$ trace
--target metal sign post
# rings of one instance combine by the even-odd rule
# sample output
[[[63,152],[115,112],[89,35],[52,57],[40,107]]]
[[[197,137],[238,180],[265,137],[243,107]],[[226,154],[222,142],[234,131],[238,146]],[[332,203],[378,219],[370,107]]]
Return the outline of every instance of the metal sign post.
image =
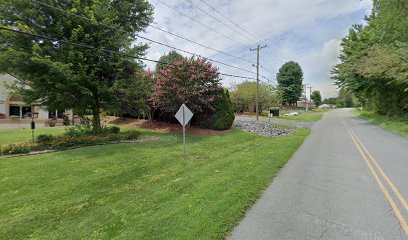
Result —
[[[185,127],[191,119],[193,115],[193,113],[183,104],[177,112],[175,116],[178,121],[182,124],[183,128],[183,136],[184,154],[184,158],[186,161],[186,140]]]

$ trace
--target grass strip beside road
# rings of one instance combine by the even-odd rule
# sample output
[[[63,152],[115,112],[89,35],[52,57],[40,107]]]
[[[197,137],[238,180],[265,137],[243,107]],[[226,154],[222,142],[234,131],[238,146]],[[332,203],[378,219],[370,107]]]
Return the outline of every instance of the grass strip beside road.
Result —
[[[289,120],[298,121],[307,122],[318,121],[323,117],[323,113],[314,113],[312,114],[303,114],[296,116],[283,116],[283,115],[278,117],[278,119]]]
[[[126,144],[96,146],[35,156],[19,157],[0,161],[0,199],[0,235],[6,238],[77,239],[110,239],[114,238],[135,239],[223,239],[241,219],[246,211],[256,200],[304,140],[309,133],[308,129],[297,129],[297,134],[275,138],[262,137],[239,130],[216,136],[187,136],[187,162],[183,158],[183,148],[181,135],[162,134],[163,141],[130,145]]]
[[[366,120],[392,132],[405,137],[408,138],[408,119],[395,118],[391,117],[383,116],[373,112],[364,111],[356,109],[352,109],[352,113]]]

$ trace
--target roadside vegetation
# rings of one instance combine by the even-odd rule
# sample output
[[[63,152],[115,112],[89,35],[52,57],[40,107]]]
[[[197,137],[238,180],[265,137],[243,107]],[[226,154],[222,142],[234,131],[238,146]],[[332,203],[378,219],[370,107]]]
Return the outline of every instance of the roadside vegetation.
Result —
[[[0,156],[3,155],[26,154],[32,152],[55,150],[65,150],[73,148],[103,144],[127,142],[138,140],[140,134],[138,131],[132,130],[121,132],[121,128],[117,126],[112,126],[100,128],[96,128],[89,125],[79,125],[77,126],[67,127],[62,134],[50,134],[41,134],[37,136],[34,142],[27,142],[13,143],[2,145],[0,145]]]
[[[187,136],[187,162],[183,158],[182,139],[180,135],[162,134],[162,141],[156,142],[132,144],[121,144],[87,147],[67,151],[31,156],[11,158],[0,162],[1,195],[0,208],[0,235],[16,238],[63,238],[67,239],[94,238],[99,239],[114,238],[137,239],[224,239],[277,173],[301,144],[310,131],[306,129],[297,129],[295,134],[277,138],[262,137],[239,130],[215,136]]]
[[[352,112],[356,115],[371,122],[380,126],[390,131],[400,135],[408,138],[408,119],[384,116],[374,112],[365,111],[357,109],[352,110]]]
[[[333,70],[333,77],[336,81],[336,83],[343,91],[357,99],[365,110],[381,115],[385,121],[392,119],[406,119],[408,115],[408,70],[408,31],[406,31],[408,24],[408,2],[405,0],[375,0],[371,14],[367,16],[365,24],[356,24],[350,29],[348,35],[341,41],[342,51],[339,58],[341,63],[335,66]],[[373,119],[378,119],[378,117],[373,117]]]

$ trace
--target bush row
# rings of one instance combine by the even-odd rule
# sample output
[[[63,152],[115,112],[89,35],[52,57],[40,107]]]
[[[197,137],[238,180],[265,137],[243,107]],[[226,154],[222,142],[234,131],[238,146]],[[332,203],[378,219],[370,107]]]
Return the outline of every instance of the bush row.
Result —
[[[120,132],[120,127],[112,127],[95,130],[90,130],[86,127],[81,126],[79,127],[72,127],[68,128],[65,134],[60,136],[56,136],[45,134],[39,135],[37,138],[37,142],[33,144],[25,143],[20,143],[5,145],[0,147],[0,155],[23,154],[36,151],[53,150],[64,150],[77,147],[89,146],[94,145],[136,140],[139,138],[140,133],[137,131]]]

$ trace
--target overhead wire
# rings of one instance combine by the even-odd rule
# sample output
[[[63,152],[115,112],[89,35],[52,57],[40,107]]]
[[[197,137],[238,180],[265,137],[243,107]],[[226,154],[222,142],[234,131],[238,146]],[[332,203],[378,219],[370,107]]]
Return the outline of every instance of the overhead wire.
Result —
[[[201,2],[210,8],[215,12],[222,16],[224,18],[235,26],[243,31],[252,37],[252,38],[261,43],[267,45],[267,48],[272,52],[272,56],[268,51],[267,53],[273,57],[275,57],[279,60],[282,61],[278,55],[274,53],[274,51],[261,39],[255,35],[251,33],[241,26],[226,16],[217,9],[209,4],[205,1],[204,0],[200,0]]]
[[[202,26],[224,37],[236,43],[240,44],[239,42],[232,38],[222,33],[207,25],[200,22],[186,14],[180,11],[176,8],[168,4],[161,0],[156,0],[159,2],[171,9],[172,9],[181,15]]]
[[[59,39],[54,37],[47,36],[38,34],[30,33],[24,31],[13,29],[8,28],[1,26],[0,25],[0,30],[3,30],[20,34],[37,38],[50,40],[54,42],[66,44],[98,51],[102,52],[106,54],[111,55],[116,54],[124,57],[146,61],[163,64],[169,65],[173,65],[171,63],[155,60],[143,57],[126,54],[118,51],[110,50],[96,47],[86,44],[74,42],[66,40]],[[224,73],[220,72],[219,74],[225,76],[254,80],[256,80],[257,79],[253,78],[231,74]]]
[[[200,57],[213,62],[232,68],[243,71],[253,74],[257,74],[255,72],[239,67],[229,64],[200,55],[183,49],[179,48],[148,38],[141,36],[137,34],[136,33],[134,37],[131,33],[121,29],[117,28],[111,26],[83,16],[70,12],[60,8],[54,6],[40,1],[35,0],[31,0],[31,1],[48,7],[68,14],[82,19],[88,21],[92,22],[111,29],[125,33],[130,37],[134,38],[136,41],[136,37],[149,41],[153,43],[167,47],[175,50],[189,54],[193,56]]]
[[[184,37],[166,30],[150,24],[149,26],[157,30],[164,32],[168,34],[184,40],[192,43],[199,46],[212,50],[219,53],[223,54],[227,56],[241,60],[252,64],[256,64],[254,62],[240,57],[235,56],[224,51],[219,50],[205,45],[190,39]]]

